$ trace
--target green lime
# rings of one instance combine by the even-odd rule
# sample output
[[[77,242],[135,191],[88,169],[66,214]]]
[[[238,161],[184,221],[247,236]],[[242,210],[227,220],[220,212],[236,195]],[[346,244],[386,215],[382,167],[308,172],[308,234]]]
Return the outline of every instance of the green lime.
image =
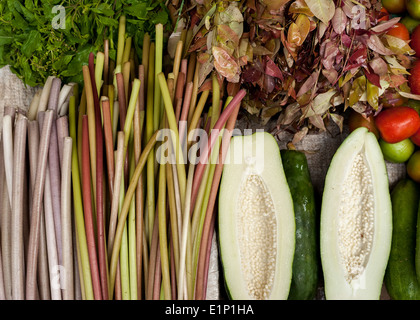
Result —
[[[415,27],[420,24],[420,20],[415,19],[410,16],[411,15],[407,15],[403,17],[400,22],[405,25],[409,32],[411,34]]]
[[[407,173],[411,179],[412,179],[417,182],[420,182],[420,151],[416,151],[410,158],[408,161],[407,166]]]
[[[415,19],[420,19],[420,0],[406,0],[405,2],[407,11],[410,16]]]
[[[382,6],[386,9],[388,13],[393,14],[401,14],[405,12],[406,8],[406,0],[382,0]]]
[[[420,101],[412,99],[409,99],[407,105],[412,108],[415,109],[420,115]]]
[[[383,154],[385,159],[390,162],[397,163],[401,163],[405,162],[410,158],[413,153],[415,149],[415,145],[410,139],[406,139],[396,143],[390,143],[383,141],[385,140],[380,139],[379,143]]]

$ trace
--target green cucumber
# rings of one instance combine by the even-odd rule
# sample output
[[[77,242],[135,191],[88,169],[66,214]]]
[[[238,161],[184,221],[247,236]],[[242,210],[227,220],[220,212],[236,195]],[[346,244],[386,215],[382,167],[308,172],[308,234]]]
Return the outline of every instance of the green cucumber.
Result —
[[[391,250],[385,277],[385,283],[388,293],[393,300],[416,300],[420,299],[420,284],[417,279],[415,258],[416,254],[417,231],[420,191],[418,186],[414,181],[407,179],[400,180],[392,191],[391,195],[393,218],[393,228]]]
[[[293,201],[295,214],[296,232],[295,254],[293,264],[293,272],[291,285],[288,300],[310,300],[315,298],[318,284],[318,263],[319,265],[317,226],[317,216],[315,200],[315,194],[311,179],[306,157],[304,153],[296,150],[282,150],[281,154],[284,170]]]

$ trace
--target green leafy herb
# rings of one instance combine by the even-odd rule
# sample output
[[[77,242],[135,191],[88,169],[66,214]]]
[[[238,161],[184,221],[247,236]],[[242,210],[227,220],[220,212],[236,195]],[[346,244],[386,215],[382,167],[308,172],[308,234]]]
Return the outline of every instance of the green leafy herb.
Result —
[[[89,53],[103,50],[104,39],[110,39],[111,46],[110,51],[112,57],[117,39],[118,20],[121,15],[126,15],[127,21],[127,36],[132,36],[137,55],[141,58],[141,44],[146,31],[153,37],[155,24],[160,23],[167,26],[169,21],[169,14],[162,0],[47,0],[9,0],[0,2],[0,67],[9,65],[12,71],[29,86],[43,85],[49,75],[58,77],[67,82],[76,82],[82,85],[83,79],[81,72],[83,64],[87,64]]]

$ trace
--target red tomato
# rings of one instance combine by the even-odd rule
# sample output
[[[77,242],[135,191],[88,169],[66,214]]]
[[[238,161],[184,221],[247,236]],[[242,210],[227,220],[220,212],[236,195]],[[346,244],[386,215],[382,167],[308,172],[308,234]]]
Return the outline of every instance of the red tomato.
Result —
[[[375,117],[375,124],[378,129],[383,140],[389,143],[396,143],[408,138],[414,135],[420,128],[420,117],[418,113],[413,109],[405,106],[395,107],[384,109]]]
[[[387,89],[382,95],[379,99],[385,109],[386,108],[400,106],[404,106],[408,104],[408,99],[404,97],[403,97],[394,89]]]
[[[420,146],[420,128],[414,135],[410,137],[411,140],[415,145]]]
[[[411,36],[410,47],[415,51],[415,55],[418,59],[420,56],[420,25],[419,25],[413,29]]]
[[[407,41],[410,40],[410,36],[409,32],[407,28],[404,24],[400,23],[396,23],[387,33],[387,34]]]
[[[408,79],[409,83],[408,81],[411,91],[411,93],[416,94],[420,94],[420,65],[419,60],[416,60],[413,64],[413,65],[409,71],[410,73],[410,75]]]
[[[351,109],[350,114],[348,119],[348,123],[350,132],[351,132],[360,127],[366,127],[370,132],[374,133],[377,138],[379,139],[379,133],[377,128],[376,128],[373,116],[366,117],[363,115]]]
[[[380,21],[388,21],[389,19],[389,14],[387,10],[383,7],[382,7],[380,11],[381,12],[380,14],[381,18],[378,19],[378,23]]]

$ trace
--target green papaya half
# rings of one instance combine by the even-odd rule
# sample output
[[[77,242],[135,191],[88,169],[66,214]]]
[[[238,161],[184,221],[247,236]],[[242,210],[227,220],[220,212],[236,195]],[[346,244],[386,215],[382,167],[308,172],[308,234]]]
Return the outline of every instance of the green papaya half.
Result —
[[[371,300],[380,298],[384,276],[390,252],[392,235],[392,210],[386,166],[377,138],[365,128],[358,128],[345,139],[336,152],[330,164],[326,177],[321,207],[320,244],[322,266],[324,278],[324,286],[326,299],[355,299],[359,300],[366,299]]]
[[[235,136],[231,140],[223,171],[219,194],[219,206],[218,225],[220,252],[226,288],[230,298],[236,300],[286,300],[289,293],[292,275],[292,269],[295,245],[295,222],[292,198],[283,168],[279,147],[277,142],[271,134],[263,132],[258,132],[247,136]]]

